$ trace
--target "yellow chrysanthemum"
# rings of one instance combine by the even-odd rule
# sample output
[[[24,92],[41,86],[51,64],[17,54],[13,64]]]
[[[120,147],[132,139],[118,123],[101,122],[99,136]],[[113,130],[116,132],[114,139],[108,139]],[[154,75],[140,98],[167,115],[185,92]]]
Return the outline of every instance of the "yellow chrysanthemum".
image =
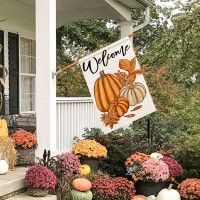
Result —
[[[77,155],[81,155],[84,156],[97,158],[102,157],[107,157],[107,149],[102,145],[94,140],[80,140],[76,143],[75,143],[72,149],[73,153]]]

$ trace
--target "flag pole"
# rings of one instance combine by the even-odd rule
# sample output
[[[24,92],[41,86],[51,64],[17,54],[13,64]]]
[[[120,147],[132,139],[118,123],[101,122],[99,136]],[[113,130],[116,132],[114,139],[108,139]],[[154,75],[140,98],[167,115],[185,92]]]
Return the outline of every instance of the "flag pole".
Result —
[[[74,62],[59,70],[55,72],[52,72],[52,78],[56,77],[57,75],[61,73],[67,69],[76,65],[79,64],[79,60],[78,60]],[[129,38],[134,37],[134,33],[130,34],[128,36]]]

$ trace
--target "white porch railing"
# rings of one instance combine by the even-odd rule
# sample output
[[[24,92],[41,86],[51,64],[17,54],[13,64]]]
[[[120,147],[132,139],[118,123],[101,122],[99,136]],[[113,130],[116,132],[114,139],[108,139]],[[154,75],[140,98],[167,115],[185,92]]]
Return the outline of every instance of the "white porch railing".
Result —
[[[57,97],[56,103],[57,115],[57,148],[59,152],[59,153],[64,152],[70,152],[74,141],[73,138],[76,136],[80,138],[81,138],[83,133],[84,133],[84,128],[88,128],[101,127],[100,123],[99,125],[99,120],[95,112],[95,108],[91,97],[80,97],[76,98],[68,97]]]

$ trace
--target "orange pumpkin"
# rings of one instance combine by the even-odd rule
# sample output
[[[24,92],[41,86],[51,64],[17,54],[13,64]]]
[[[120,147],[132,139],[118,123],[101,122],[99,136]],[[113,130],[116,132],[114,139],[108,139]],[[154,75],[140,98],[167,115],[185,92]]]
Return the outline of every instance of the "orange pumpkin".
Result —
[[[133,196],[131,200],[145,200],[147,198],[143,195],[137,195]]]
[[[119,81],[114,75],[110,74],[105,74],[104,71],[102,71],[100,72],[100,76],[96,81],[94,87],[94,94],[96,102],[96,104],[98,108],[101,112],[107,112],[110,104],[113,101],[118,97],[120,93],[120,89],[122,88],[122,84]]]
[[[145,87],[142,83],[136,82],[138,83],[134,83],[133,86],[129,86],[129,85],[123,87],[120,91],[120,96],[122,96],[126,98],[129,102],[130,106],[133,106],[137,104],[142,102],[144,99],[146,95],[146,91]]]
[[[92,185],[90,181],[84,178],[77,178],[73,180],[72,183],[73,188],[79,191],[83,191],[83,192],[87,191],[91,189]]]
[[[120,118],[122,116],[128,111],[129,107],[129,101],[125,98],[121,96],[119,97],[118,97],[112,102],[111,103],[109,107],[108,112],[114,111]]]

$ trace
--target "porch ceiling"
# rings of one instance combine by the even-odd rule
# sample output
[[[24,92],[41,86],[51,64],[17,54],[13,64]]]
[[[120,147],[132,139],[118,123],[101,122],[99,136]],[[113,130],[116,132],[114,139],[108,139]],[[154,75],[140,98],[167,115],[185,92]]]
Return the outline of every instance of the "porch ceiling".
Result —
[[[145,7],[149,5],[151,6],[153,5],[151,1],[152,0],[57,0],[57,27],[59,27],[73,21],[78,21],[78,20],[95,18],[100,19],[111,19],[119,21],[124,21],[131,20],[131,17],[130,8],[140,8]],[[35,8],[35,0],[14,0],[17,2],[31,8]]]

